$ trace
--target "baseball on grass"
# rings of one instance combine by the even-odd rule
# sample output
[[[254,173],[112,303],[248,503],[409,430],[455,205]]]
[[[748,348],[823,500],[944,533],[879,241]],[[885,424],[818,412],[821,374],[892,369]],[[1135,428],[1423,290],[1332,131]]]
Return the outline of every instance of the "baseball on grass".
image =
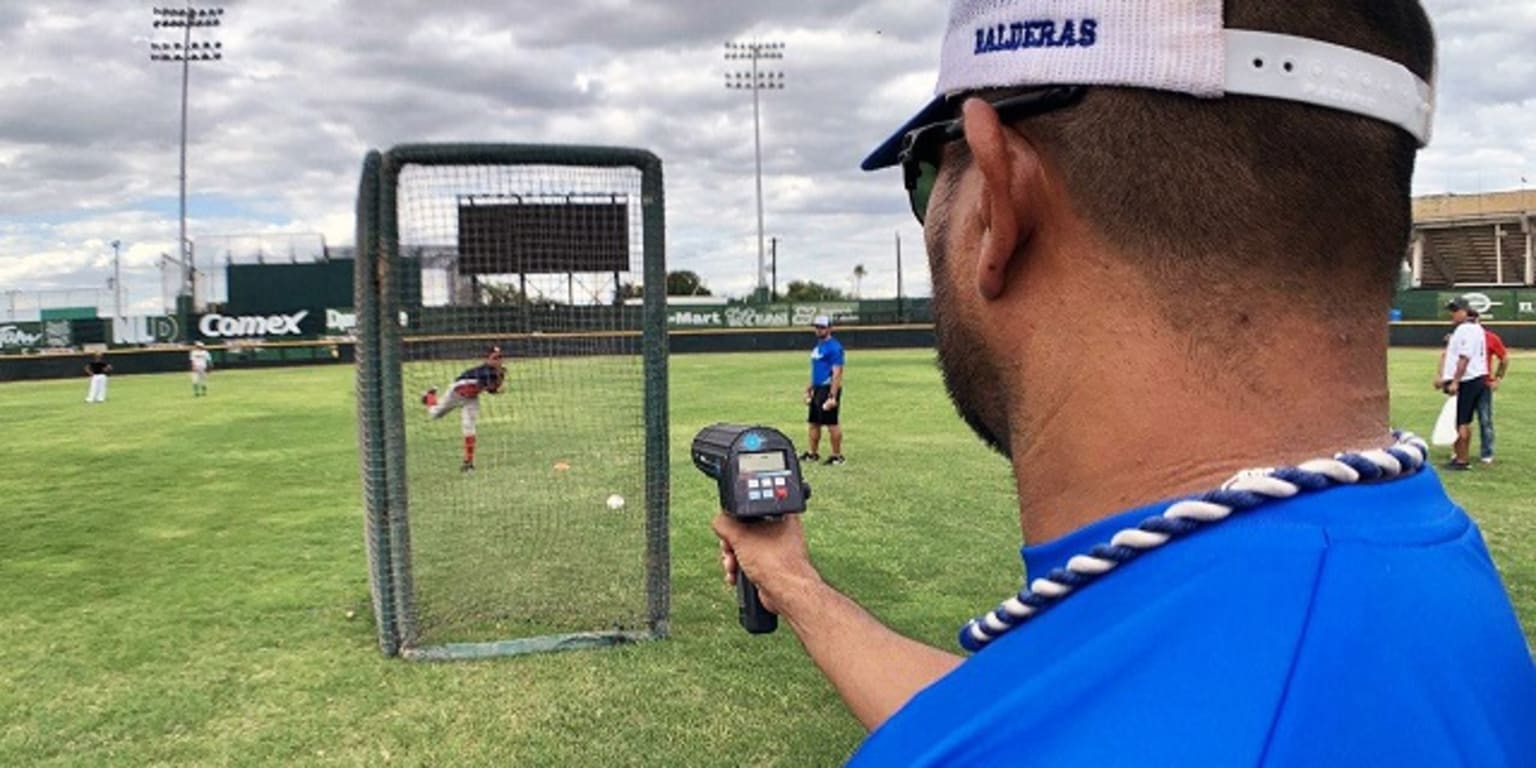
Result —
[[[607,498],[606,503],[608,508],[615,511],[623,509],[625,505],[625,498],[617,494],[612,494]]]

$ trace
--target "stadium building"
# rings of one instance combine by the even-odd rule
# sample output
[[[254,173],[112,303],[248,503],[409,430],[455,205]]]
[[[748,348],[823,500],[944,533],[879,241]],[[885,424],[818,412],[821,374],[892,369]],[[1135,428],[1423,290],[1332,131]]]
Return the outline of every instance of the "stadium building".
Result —
[[[1536,213],[1536,190],[1518,190],[1471,195],[1447,194],[1418,197],[1413,202],[1414,228],[1405,264],[1404,283],[1396,304],[1403,320],[1444,320],[1443,306],[1450,296],[1465,294],[1490,322],[1536,321]]]

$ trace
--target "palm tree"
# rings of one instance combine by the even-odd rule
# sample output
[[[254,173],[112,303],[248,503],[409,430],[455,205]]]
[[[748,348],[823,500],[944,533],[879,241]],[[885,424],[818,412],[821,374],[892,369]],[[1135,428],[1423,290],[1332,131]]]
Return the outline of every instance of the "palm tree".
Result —
[[[854,287],[853,294],[856,299],[861,297],[861,283],[863,278],[868,274],[863,264],[857,264],[853,270]]]

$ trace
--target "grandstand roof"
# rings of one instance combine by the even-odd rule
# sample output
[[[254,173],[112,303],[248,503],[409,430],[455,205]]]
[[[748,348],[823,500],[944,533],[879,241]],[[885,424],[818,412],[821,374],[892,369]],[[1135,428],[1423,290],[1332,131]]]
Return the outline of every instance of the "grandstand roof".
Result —
[[[1412,200],[1414,223],[1470,219],[1516,217],[1536,210],[1536,188],[1476,194],[1445,194],[1417,197]]]

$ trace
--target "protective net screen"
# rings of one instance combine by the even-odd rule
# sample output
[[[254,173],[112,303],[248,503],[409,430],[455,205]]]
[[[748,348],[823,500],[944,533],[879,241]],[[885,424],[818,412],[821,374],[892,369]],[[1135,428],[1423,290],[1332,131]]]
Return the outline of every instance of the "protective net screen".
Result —
[[[622,298],[643,275],[642,174],[638,169],[531,165],[405,165],[399,171],[395,205],[399,242],[390,288],[400,309],[405,471],[413,616],[402,638],[407,647],[484,642],[567,633],[647,629],[645,376],[640,335],[641,306],[626,306]]]

